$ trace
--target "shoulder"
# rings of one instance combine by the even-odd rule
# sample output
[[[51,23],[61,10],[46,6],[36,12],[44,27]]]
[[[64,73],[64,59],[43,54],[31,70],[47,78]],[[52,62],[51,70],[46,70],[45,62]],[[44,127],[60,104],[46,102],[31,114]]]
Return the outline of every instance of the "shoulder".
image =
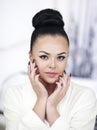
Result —
[[[89,103],[94,104],[92,103],[97,103],[96,96],[95,92],[91,89],[91,88],[80,85],[73,82],[71,82],[71,86],[72,90],[71,92],[74,98],[78,100],[79,101],[81,101],[81,103]]]
[[[12,104],[16,104],[21,102],[22,96],[22,89],[21,85],[17,86],[8,86],[8,89],[7,87],[5,92],[4,99],[4,106],[12,107],[11,106]]]
[[[85,86],[84,84],[84,86],[76,83],[75,82],[71,82],[71,85],[74,92],[78,92],[78,94],[79,94],[83,93],[82,94],[86,93],[93,94],[91,95],[96,96],[95,92],[90,88]]]
[[[4,104],[8,104],[6,105],[12,104],[10,103],[17,104],[22,103],[23,99],[24,96],[25,98],[31,95],[32,93],[33,92],[29,81],[28,81],[26,82],[25,82],[21,84],[13,86],[8,87],[5,92],[4,99]]]
[[[70,97],[71,101],[70,103],[71,107],[69,108],[72,108],[72,112],[73,114],[75,113],[76,118],[77,116],[81,118],[85,118],[84,119],[86,118],[86,120],[90,120],[87,118],[95,118],[95,117],[97,114],[97,101],[95,92],[90,88],[83,86],[80,85],[75,83],[71,83],[71,88],[72,88]]]
[[[6,97],[8,98],[12,97],[11,98],[16,96],[17,98],[21,96],[19,95],[22,95],[22,92],[25,86],[24,85],[26,84],[21,84],[13,86],[8,86],[8,87],[5,92],[5,99]]]

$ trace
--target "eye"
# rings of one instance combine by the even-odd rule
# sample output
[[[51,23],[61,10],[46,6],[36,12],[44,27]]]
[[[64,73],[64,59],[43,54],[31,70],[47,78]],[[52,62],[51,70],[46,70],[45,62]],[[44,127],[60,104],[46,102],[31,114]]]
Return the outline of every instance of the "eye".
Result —
[[[48,56],[44,55],[42,55],[38,57],[42,58],[40,59],[47,60],[48,58]]]
[[[63,56],[58,56],[57,59],[61,61],[65,59],[67,57]]]

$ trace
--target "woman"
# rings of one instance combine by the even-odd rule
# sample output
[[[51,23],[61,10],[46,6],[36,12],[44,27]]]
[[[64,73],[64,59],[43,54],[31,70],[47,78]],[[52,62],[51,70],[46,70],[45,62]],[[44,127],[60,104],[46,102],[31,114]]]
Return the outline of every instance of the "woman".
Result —
[[[9,88],[6,94],[5,99],[4,105],[5,109],[4,112],[6,120],[6,130],[58,130],[56,129],[65,130],[94,130],[94,127],[96,115],[96,111],[97,107],[95,94],[89,89],[73,83],[71,81],[71,75],[66,75],[65,71],[69,52],[69,40],[67,35],[64,29],[64,23],[61,14],[56,10],[50,9],[46,9],[37,13],[33,18],[32,22],[35,29],[32,34],[31,38],[31,42],[29,56],[30,61],[28,65],[28,75],[30,80],[26,83],[18,87]]]

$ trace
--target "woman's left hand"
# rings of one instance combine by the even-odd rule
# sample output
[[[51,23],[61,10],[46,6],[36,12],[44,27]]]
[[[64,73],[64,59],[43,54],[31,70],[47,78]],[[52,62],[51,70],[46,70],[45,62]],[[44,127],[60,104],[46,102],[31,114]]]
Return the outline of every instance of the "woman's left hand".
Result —
[[[46,112],[48,121],[51,126],[55,120],[60,116],[57,110],[57,106],[58,104],[63,98],[65,96],[68,89],[70,85],[70,76],[68,76],[65,74],[64,73],[62,78],[61,76],[59,82],[56,82],[57,86],[54,92],[48,97],[47,102]]]

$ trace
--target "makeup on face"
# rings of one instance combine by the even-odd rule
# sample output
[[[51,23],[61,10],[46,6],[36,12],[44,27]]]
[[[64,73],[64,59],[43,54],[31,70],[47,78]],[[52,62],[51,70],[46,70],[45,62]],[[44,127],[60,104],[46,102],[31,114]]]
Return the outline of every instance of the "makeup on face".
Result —
[[[52,57],[55,57],[57,61],[61,61],[60,62],[65,60],[68,56],[68,55],[69,54],[64,51],[60,53],[56,54],[51,54],[46,51],[39,51],[39,57],[43,60],[47,60]]]
[[[43,37],[39,37],[37,41],[36,42],[36,43],[33,48],[33,58],[34,56],[36,60],[35,62],[37,65],[41,76],[45,81],[50,82],[55,81],[53,80],[58,80],[58,75],[62,75],[63,72],[66,66],[67,56],[68,58],[69,50],[66,42],[66,38],[65,40],[64,37],[58,35],[56,36],[47,35]]]

